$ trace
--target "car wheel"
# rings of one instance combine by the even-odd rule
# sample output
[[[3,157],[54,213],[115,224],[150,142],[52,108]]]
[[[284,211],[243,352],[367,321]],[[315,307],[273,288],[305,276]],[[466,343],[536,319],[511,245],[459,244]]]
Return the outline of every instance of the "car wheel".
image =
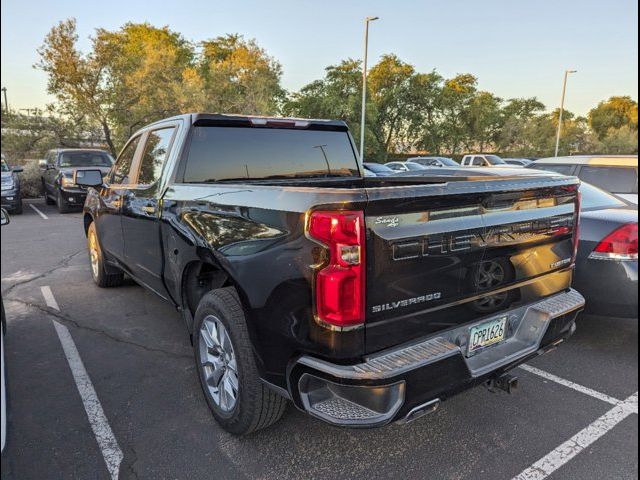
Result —
[[[52,205],[55,203],[49,196],[47,192],[46,186],[44,180],[42,180],[42,185],[43,197],[46,205]]]
[[[201,384],[208,404],[215,419],[228,432],[238,435],[245,435],[275,423],[283,415],[288,401],[270,389],[260,380],[250,340],[242,307],[235,289],[231,287],[212,291],[208,293],[202,298],[196,311],[194,327],[194,342],[195,358]]]
[[[67,203],[65,201],[61,193],[58,191],[56,198],[56,203],[58,211],[62,214],[69,213],[71,209]]]
[[[122,272],[114,273],[107,273],[104,264],[104,257],[99,244],[95,223],[93,221],[89,226],[87,233],[87,241],[92,277],[97,286],[103,288],[107,288],[120,286],[123,282],[124,276]]]
[[[23,204],[22,199],[19,199],[19,200],[13,213],[17,215],[19,215],[23,213]]]

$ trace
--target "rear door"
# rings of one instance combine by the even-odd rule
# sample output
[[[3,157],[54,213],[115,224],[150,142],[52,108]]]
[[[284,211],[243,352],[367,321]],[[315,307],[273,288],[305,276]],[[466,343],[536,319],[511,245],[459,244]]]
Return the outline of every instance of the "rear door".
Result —
[[[164,261],[160,235],[159,210],[159,201],[162,191],[162,179],[163,170],[170,153],[177,129],[176,125],[170,124],[149,130],[144,136],[141,154],[135,168],[136,173],[132,181],[133,185],[123,193],[122,206],[122,226],[124,239],[125,261],[132,275],[137,279],[162,296],[168,296],[162,277]]]
[[[562,188],[528,189],[509,192],[500,191],[488,192],[489,185],[472,185],[479,182],[457,182],[446,187],[430,186],[406,191],[395,200],[386,199],[378,192],[369,194],[372,198],[365,212],[367,229],[367,297],[366,335],[367,351],[372,352],[497,314],[523,302],[530,302],[570,287],[576,193]]]

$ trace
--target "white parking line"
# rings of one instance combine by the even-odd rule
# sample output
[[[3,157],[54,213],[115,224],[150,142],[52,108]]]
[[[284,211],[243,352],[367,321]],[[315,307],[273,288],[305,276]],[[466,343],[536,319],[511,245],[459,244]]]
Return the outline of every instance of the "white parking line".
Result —
[[[124,456],[113,433],[89,376],[84,366],[76,346],[70,333],[66,326],[52,320],[63,349],[91,426],[112,480],[117,480],[119,475],[119,468]],[[52,309],[60,310],[49,286],[43,286],[41,290],[47,305]]]
[[[48,218],[48,216],[46,215],[41,211],[34,205],[33,204],[29,204],[30,208],[31,208],[44,219],[47,220]]]
[[[619,403],[591,424],[525,470],[513,479],[515,480],[543,480],[572,459],[616,426],[630,415],[638,412],[638,391],[624,401]]]
[[[562,378],[555,375],[531,366],[525,364],[518,367],[528,372],[536,375],[559,384],[595,398],[610,404],[615,405],[622,403],[622,401],[605,394],[581,385]]]

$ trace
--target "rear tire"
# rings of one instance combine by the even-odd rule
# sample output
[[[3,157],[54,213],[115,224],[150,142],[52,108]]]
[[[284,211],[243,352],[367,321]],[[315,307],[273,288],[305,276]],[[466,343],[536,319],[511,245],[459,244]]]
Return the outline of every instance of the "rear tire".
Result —
[[[23,213],[23,204],[22,199],[19,199],[19,200],[13,213],[17,215],[19,215]]]
[[[104,256],[100,247],[95,226],[95,222],[91,222],[88,228],[87,235],[87,243],[88,247],[92,278],[96,285],[102,288],[110,288],[119,286],[123,283],[124,275],[122,272],[114,273],[107,273],[104,264]]]
[[[273,424],[281,418],[287,406],[287,400],[267,387],[260,379],[256,364],[243,310],[236,291],[233,286],[208,292],[201,300],[196,312],[194,326],[194,347],[196,364],[201,384],[205,397],[215,419],[227,431],[236,435],[245,435]]]
[[[46,186],[43,180],[42,184],[43,194],[44,200],[46,205],[54,205],[55,203],[49,196],[47,192]]]

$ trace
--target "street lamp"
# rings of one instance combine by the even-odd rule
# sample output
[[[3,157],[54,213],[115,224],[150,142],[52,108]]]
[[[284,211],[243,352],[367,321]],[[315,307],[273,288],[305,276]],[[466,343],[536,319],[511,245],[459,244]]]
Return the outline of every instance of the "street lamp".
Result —
[[[559,152],[559,146],[561,133],[564,105],[565,100],[568,75],[577,72],[577,70],[566,70],[564,76],[563,88],[562,92],[561,103],[558,121],[556,141],[555,152],[555,157],[557,157]]]
[[[362,76],[363,81],[362,92],[361,128],[360,143],[360,158],[361,162],[364,162],[364,147],[365,125],[366,101],[367,75],[368,44],[369,23],[379,19],[379,17],[366,17],[365,20],[364,52]]]

